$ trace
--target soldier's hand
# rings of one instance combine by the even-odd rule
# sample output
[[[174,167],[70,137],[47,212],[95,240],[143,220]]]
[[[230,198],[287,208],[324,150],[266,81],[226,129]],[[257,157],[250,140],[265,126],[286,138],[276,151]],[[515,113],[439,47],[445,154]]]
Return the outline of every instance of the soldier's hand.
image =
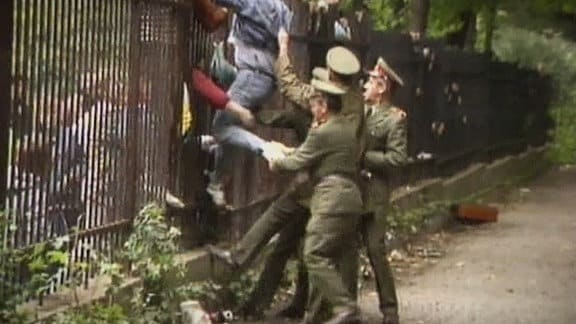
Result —
[[[296,149],[285,145],[282,143],[274,141],[271,141],[270,144],[271,145],[278,149],[281,152],[286,155],[291,153]]]
[[[282,158],[278,157],[275,157],[268,160],[269,171],[277,171],[279,170],[278,165],[278,161]]]
[[[272,170],[272,165],[271,167],[272,162],[285,157],[285,153],[283,151],[283,147],[286,147],[285,146],[277,142],[268,142],[264,144],[263,149],[262,156],[267,160],[270,162],[270,167]]]

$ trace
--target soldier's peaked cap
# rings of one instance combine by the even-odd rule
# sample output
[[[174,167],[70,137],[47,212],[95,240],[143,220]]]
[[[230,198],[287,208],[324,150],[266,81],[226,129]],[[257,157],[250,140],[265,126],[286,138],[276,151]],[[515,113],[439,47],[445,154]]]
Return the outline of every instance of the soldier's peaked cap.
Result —
[[[373,70],[369,71],[368,74],[372,77],[386,79],[390,79],[395,82],[401,86],[405,85],[403,81],[398,75],[387,63],[382,57],[379,57]]]
[[[313,78],[324,81],[329,81],[330,79],[329,75],[329,71],[327,68],[321,67],[315,67],[312,72]]]
[[[339,74],[348,75],[354,75],[360,71],[360,63],[358,59],[354,53],[348,49],[344,47],[340,46],[336,46],[331,48],[326,55],[326,64],[329,69]]]
[[[320,80],[318,79],[314,79],[311,81],[311,85],[317,90],[315,91],[322,92],[327,94],[336,95],[342,95],[346,93],[346,91],[335,84],[333,82]]]

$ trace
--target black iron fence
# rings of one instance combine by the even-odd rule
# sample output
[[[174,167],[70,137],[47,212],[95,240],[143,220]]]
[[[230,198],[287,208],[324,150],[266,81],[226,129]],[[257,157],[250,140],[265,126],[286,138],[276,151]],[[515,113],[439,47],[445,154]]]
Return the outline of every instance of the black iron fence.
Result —
[[[191,38],[188,33],[191,20],[190,10],[182,10],[176,1],[20,0],[2,2],[11,4],[1,14],[13,29],[2,41],[4,58],[9,57],[2,65],[12,71],[2,71],[3,82],[9,79],[7,103],[1,107],[3,124],[1,146],[3,164],[0,171],[2,182],[2,205],[10,220],[18,227],[10,242],[1,242],[16,248],[25,249],[60,236],[74,234],[80,241],[70,249],[74,260],[91,264],[94,254],[114,251],[128,232],[133,217],[144,204],[153,201],[162,201],[168,188],[176,190],[174,168],[177,164],[184,83],[182,69],[187,66],[187,42],[206,42],[206,35],[197,28]],[[55,287],[69,279],[69,272],[64,268]],[[92,266],[83,278],[86,285],[95,274]],[[10,280],[27,280],[23,273]]]
[[[326,50],[337,43],[354,49],[361,59],[364,67],[369,70],[379,56],[383,56],[404,80],[405,86],[397,89],[394,100],[395,104],[405,110],[408,115],[409,155],[414,162],[404,169],[395,181],[399,184],[438,175],[449,174],[474,162],[481,162],[506,154],[517,152],[529,146],[538,146],[546,143],[552,122],[548,114],[549,105],[553,92],[550,78],[535,71],[521,69],[512,64],[493,61],[490,56],[447,48],[440,41],[424,40],[415,41],[407,34],[374,32],[368,30],[364,34],[370,34],[368,42],[358,42],[353,38],[349,41],[334,41],[332,34],[316,36],[307,40],[310,45],[313,65],[324,65]]]

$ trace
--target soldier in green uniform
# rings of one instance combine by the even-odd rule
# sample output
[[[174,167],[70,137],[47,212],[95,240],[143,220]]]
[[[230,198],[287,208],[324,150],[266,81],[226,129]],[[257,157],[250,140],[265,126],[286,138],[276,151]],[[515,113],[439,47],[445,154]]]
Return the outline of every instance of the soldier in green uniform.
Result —
[[[401,110],[393,106],[391,102],[391,96],[395,87],[403,85],[403,81],[388,65],[383,59],[379,58],[373,70],[369,72],[369,79],[364,86],[366,142],[366,149],[363,159],[363,183],[362,187],[366,213],[362,217],[360,224],[360,229],[376,279],[377,290],[380,303],[380,308],[386,324],[398,323],[398,306],[393,276],[386,255],[385,238],[386,216],[389,211],[390,192],[389,177],[394,167],[400,166],[407,161],[407,130],[406,114]]]
[[[250,314],[257,313],[262,306],[267,306],[271,300],[281,278],[287,260],[298,247],[309,215],[309,199],[311,192],[309,184],[305,181],[292,186],[278,199],[274,202],[256,222],[232,251],[225,251],[212,247],[208,248],[212,254],[235,268],[243,268],[250,263],[274,234],[281,232],[276,245],[269,257],[257,285],[244,309]],[[315,77],[327,77],[329,70],[332,77],[343,87],[352,88],[353,79],[349,75],[358,74],[360,67],[359,62],[355,55],[342,47],[330,49],[327,55],[327,65],[329,69],[315,69],[314,73]],[[314,94],[314,89],[309,85],[298,80],[292,68],[287,53],[287,45],[286,38],[277,66],[277,72],[283,94],[289,94],[289,98],[307,107],[309,98]],[[309,127],[311,119],[301,118],[293,119],[290,111],[289,115],[278,115],[272,114],[268,116],[270,122],[274,126],[290,126],[296,122],[304,125],[299,128]],[[301,306],[305,303],[307,294],[305,289],[298,289],[297,294],[303,298],[296,298]],[[296,111],[297,116],[309,116],[311,112],[307,109]],[[357,265],[346,261],[351,273],[356,274]],[[361,93],[354,91],[354,97],[361,103]],[[301,273],[299,282],[306,282],[306,276]],[[298,316],[301,307],[293,307],[296,312],[292,314]],[[350,284],[350,290],[355,292],[356,282]],[[363,106],[357,106],[360,111]],[[350,96],[347,92],[345,99]],[[349,103],[347,107],[353,107]],[[297,287],[302,288],[302,284]]]
[[[386,218],[389,207],[390,188],[388,182],[388,178],[394,167],[401,166],[407,160],[406,114],[391,104],[391,96],[395,87],[403,85],[403,81],[388,65],[383,59],[379,58],[375,68],[369,74],[370,78],[364,86],[365,91],[363,97],[366,104],[364,111],[365,115],[364,125],[365,135],[363,146],[366,151],[363,158],[363,172],[364,178],[361,183],[365,205],[365,212],[361,219],[359,228],[364,245],[367,249],[369,259],[375,275],[381,310],[384,317],[384,323],[398,323],[397,300],[393,277],[386,256],[385,240]],[[328,76],[325,71],[318,70],[315,77],[326,80]],[[296,300],[300,296],[294,296],[292,305],[299,305],[301,301]]]
[[[308,272],[311,287],[318,290],[318,295],[329,302],[336,314],[326,323],[355,323],[360,319],[355,297],[345,284],[339,266],[356,251],[355,239],[357,223],[363,207],[360,190],[356,182],[359,152],[360,148],[356,137],[357,125],[340,113],[342,109],[342,100],[339,96],[343,95],[345,91],[329,81],[313,80],[311,84],[316,91],[309,100],[314,119],[313,125],[305,142],[286,157],[269,161],[271,169],[288,170],[296,171],[305,169],[309,170],[314,185],[310,202],[311,217],[306,226],[304,249],[304,258]],[[310,306],[316,301],[312,300],[308,302]]]
[[[287,260],[297,252],[309,214],[308,189],[300,188],[305,194],[285,196],[275,202],[270,210],[274,210],[280,207],[286,213],[292,213],[299,217],[292,216],[293,221],[282,229],[273,249],[267,257],[262,271],[256,285],[242,311],[243,314],[260,316],[261,311],[269,305],[282,277]],[[340,87],[347,90],[343,98],[344,102],[343,106],[344,114],[350,115],[351,111],[363,112],[362,93],[355,87],[356,81],[355,77],[360,69],[360,63],[353,53],[342,47],[334,47],[328,51],[326,57],[327,69],[318,67],[313,70],[313,77],[317,79],[329,80],[331,73],[333,82],[337,82]],[[286,127],[295,129],[298,137],[302,143],[313,119],[310,110],[299,106],[292,110],[261,111],[266,113],[268,125],[275,127]],[[315,91],[311,86],[302,82],[297,78],[287,55],[280,55],[277,71],[281,92],[300,104],[304,104],[300,96],[309,96]],[[280,311],[277,315],[285,317],[298,318],[303,316],[308,294],[308,283],[307,274],[304,266],[300,263],[295,295],[292,303]],[[351,292],[356,295],[356,280],[357,264],[352,256],[341,268],[345,268],[343,272],[347,274],[346,283]]]
[[[353,135],[361,144],[361,131],[362,127],[363,103],[362,93],[357,85],[357,73],[360,68],[360,63],[357,57],[349,50],[341,46],[337,46],[330,49],[327,53],[326,58],[328,69],[318,67],[313,70],[313,75],[315,79],[333,82],[346,91],[342,98],[342,109],[341,116],[357,130]],[[306,102],[316,90],[299,79],[293,69],[287,52],[288,42],[288,35],[281,32],[279,36],[280,52],[277,62],[276,70],[280,92],[290,100],[304,107]],[[355,253],[344,259],[338,267],[344,278],[344,283],[355,298],[357,291],[357,275],[358,261]],[[304,305],[303,300],[307,286],[306,276],[299,274],[295,296],[291,304],[282,315],[294,317],[290,315],[300,314],[299,306]],[[307,320],[311,322],[317,322],[322,315],[321,308],[326,305],[318,292],[313,289],[309,294],[310,299],[308,309]]]

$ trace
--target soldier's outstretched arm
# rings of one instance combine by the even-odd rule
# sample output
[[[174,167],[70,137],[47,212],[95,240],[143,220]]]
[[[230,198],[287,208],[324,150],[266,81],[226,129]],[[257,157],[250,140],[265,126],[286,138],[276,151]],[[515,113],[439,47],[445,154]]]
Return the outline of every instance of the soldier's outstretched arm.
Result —
[[[381,151],[371,150],[367,151],[364,157],[364,164],[369,170],[382,169],[388,167],[396,167],[405,164],[407,160],[407,122],[405,117],[399,116],[390,126],[390,130],[386,139],[386,151]]]
[[[309,105],[308,101],[314,93],[314,89],[311,85],[306,83],[299,79],[294,70],[288,54],[288,35],[285,30],[282,29],[278,36],[279,45],[280,49],[278,58],[275,65],[275,71],[277,78],[280,92],[291,101],[292,101],[301,107],[307,109]]]
[[[317,130],[313,129],[309,133],[304,143],[300,146],[291,154],[283,158],[270,161],[271,169],[297,171],[309,167],[319,160],[323,156],[326,151],[323,143],[321,134]]]

